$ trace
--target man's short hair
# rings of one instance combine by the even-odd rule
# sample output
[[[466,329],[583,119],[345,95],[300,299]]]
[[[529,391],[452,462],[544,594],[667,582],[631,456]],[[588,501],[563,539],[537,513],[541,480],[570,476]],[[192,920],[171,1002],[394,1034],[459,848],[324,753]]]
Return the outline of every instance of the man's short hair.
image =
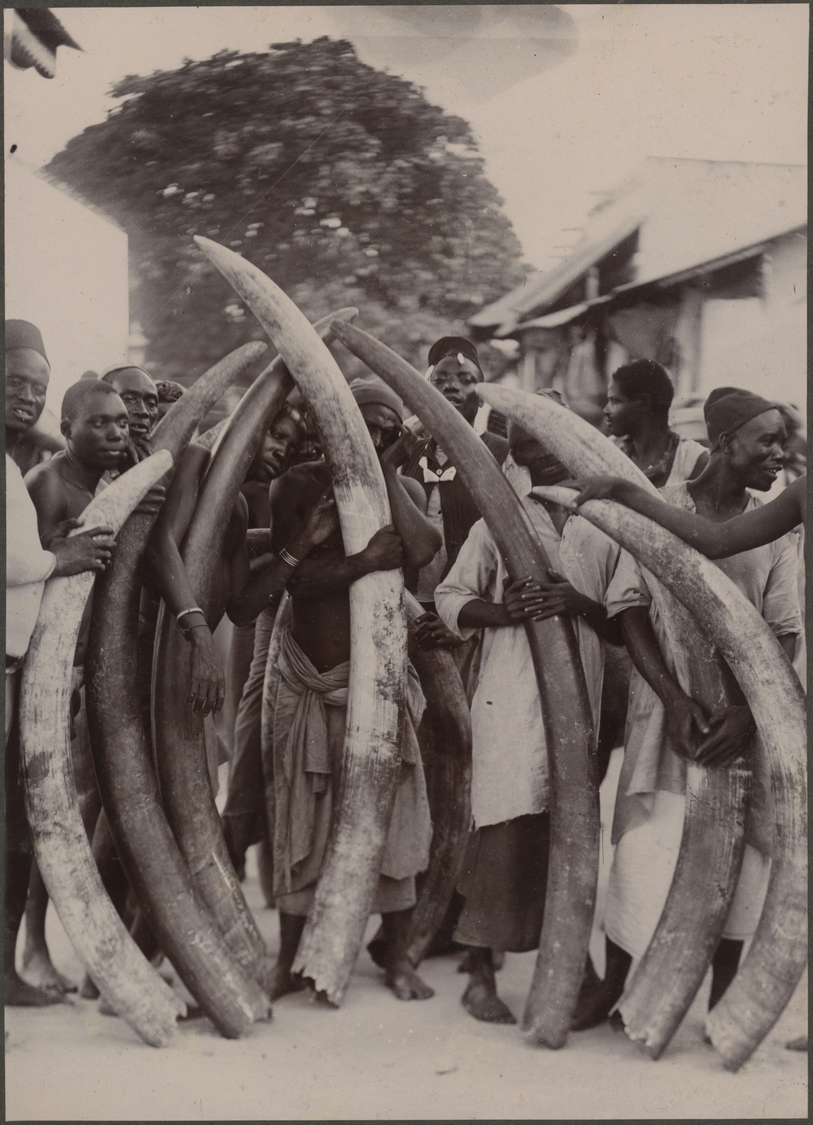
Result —
[[[662,365],[650,359],[640,359],[621,366],[613,373],[612,378],[624,395],[631,399],[640,399],[646,395],[650,398],[653,408],[660,413],[668,413],[674,396],[674,386],[668,373]]]
[[[70,421],[75,417],[83,401],[89,394],[98,393],[105,395],[118,395],[117,391],[109,383],[99,380],[82,379],[68,388],[63,397],[61,407],[61,421]]]

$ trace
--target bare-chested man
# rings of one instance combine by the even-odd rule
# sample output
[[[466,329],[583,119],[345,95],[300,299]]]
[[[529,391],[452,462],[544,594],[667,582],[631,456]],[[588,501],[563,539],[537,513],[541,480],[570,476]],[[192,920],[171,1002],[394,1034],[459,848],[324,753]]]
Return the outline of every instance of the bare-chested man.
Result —
[[[16,971],[15,946],[26,903],[31,867],[31,852],[20,768],[18,696],[21,671],[38,612],[45,580],[54,575],[70,575],[105,568],[114,546],[108,529],[88,530],[69,539],[64,537],[70,524],[61,526],[50,540],[49,551],[42,548],[38,532],[36,511],[24,485],[17,460],[22,442],[42,414],[51,370],[39,329],[25,320],[5,321],[5,397],[7,550],[6,555],[6,662],[5,757],[4,1003],[8,1005],[43,1006],[62,1000],[65,982],[55,974],[40,978],[40,988],[22,980]]]
[[[78,518],[93,498],[103,474],[120,469],[130,437],[127,408],[111,385],[98,381],[83,380],[67,389],[62,403],[60,428],[68,446],[47,462],[35,467],[26,475],[25,483],[37,512],[38,529],[42,545],[47,549],[64,521]],[[45,921],[48,899],[47,891],[38,870],[34,864],[26,909],[26,939],[21,961],[27,977],[41,987],[58,993],[73,990],[72,984],[56,971],[51,961],[45,939]],[[101,807],[87,740],[79,731],[73,742],[73,769],[86,830],[91,834]],[[74,660],[76,669],[73,716],[77,720],[91,605],[90,598],[84,614]]]
[[[381,461],[394,524],[378,531],[360,553],[346,555],[340,534],[333,535],[312,557],[301,564],[288,584],[292,597],[292,629],[283,636],[274,714],[274,781],[277,812],[274,847],[275,892],[280,915],[281,944],[274,993],[277,997],[300,986],[291,970],[323,860],[331,816],[333,786],[343,747],[350,650],[349,586],[364,575],[380,569],[418,569],[429,562],[440,545],[440,536],[425,515],[425,497],[419,484],[396,473],[415,438],[402,430],[402,405],[396,395],[377,380],[360,380],[351,386]],[[420,709],[414,695],[416,676],[411,684],[402,750],[402,766],[373,909],[382,914],[386,946],[385,967],[387,984],[400,1000],[431,997],[433,991],[417,976],[406,955],[406,940],[411,910],[415,902],[414,876],[426,866],[431,833],[423,775],[415,732]],[[324,460],[295,467],[272,487],[273,543],[275,552],[286,546],[310,507],[330,483],[330,471]],[[324,723],[296,725],[307,713],[324,715]],[[284,762],[293,755],[293,770],[286,770]]]

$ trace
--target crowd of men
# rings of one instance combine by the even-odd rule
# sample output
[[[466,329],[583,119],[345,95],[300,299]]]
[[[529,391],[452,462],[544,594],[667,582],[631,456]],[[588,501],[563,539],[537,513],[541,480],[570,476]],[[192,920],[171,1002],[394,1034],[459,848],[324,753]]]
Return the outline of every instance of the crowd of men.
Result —
[[[357,554],[345,553],[325,460],[299,456],[306,430],[302,405],[287,404],[267,432],[232,511],[207,617],[197,606],[180,550],[211,454],[204,444],[189,443],[170,485],[145,502],[160,508],[146,557],[139,638],[140,693],[148,725],[152,649],[159,602],[175,616],[189,644],[188,705],[208,717],[207,760],[214,791],[221,763],[231,761],[222,825],[234,867],[243,875],[247,848],[262,845],[265,896],[279,911],[280,949],[271,999],[304,986],[292,968],[327,846],[341,766],[350,664],[350,585],[372,571],[403,568],[405,584],[422,605],[417,644],[451,651],[470,705],[472,733],[471,832],[442,947],[465,950],[463,1008],[477,1020],[513,1024],[515,1016],[497,994],[496,974],[505,953],[531,950],[539,944],[547,881],[550,798],[545,722],[524,621],[560,615],[573,619],[597,733],[601,729],[606,653],[628,652],[632,667],[626,727],[613,744],[624,748],[613,826],[614,855],[605,917],[606,965],[603,977],[588,963],[572,1027],[589,1028],[613,1015],[631,967],[646,950],[666,900],[680,845],[687,761],[723,768],[749,753],[755,726],[745,703],[710,712],[681,685],[645,570],[579,514],[530,494],[533,487],[566,481],[569,472],[530,433],[509,422],[506,438],[488,428],[479,437],[514,485],[552,568],[548,576],[512,575],[454,464],[438,443],[407,418],[401,400],[379,379],[350,383],[382,468],[393,519]],[[60,406],[64,449],[32,466],[26,441],[42,411],[51,370],[40,332],[26,321],[6,321],[7,569],[5,1003],[47,1006],[74,987],[51,964],[45,940],[47,891],[33,862],[24,815],[16,702],[19,679],[45,581],[52,575],[106,569],[115,548],[108,528],[66,537],[94,495],[148,451],[150,433],[161,412],[184,392],[178,384],[158,383],[140,367],[120,365],[70,386]],[[668,425],[674,387],[665,368],[645,358],[613,372],[605,412],[605,430],[658,489],[686,538],[730,524],[735,548],[709,550],[770,626],[791,661],[800,657],[799,546],[789,533],[803,518],[793,485],[770,529],[752,532],[753,521],[774,510],[752,494],[769,491],[785,468],[785,423],[778,405],[741,388],[719,387],[705,401],[706,445],[679,436]],[[383,926],[370,948],[395,996],[405,1001],[433,996],[406,953],[417,882],[429,861],[432,830],[421,749],[424,696],[410,664],[398,783],[373,906]],[[712,966],[711,1007],[723,996],[761,912],[770,860],[769,833],[754,815],[732,909]],[[73,770],[94,851],[116,902],[127,899],[94,780],[83,698],[83,663],[89,611],[75,652]],[[472,427],[481,405],[475,387],[485,377],[475,345],[460,337],[444,337],[429,350],[427,378]],[[228,675],[212,634],[225,613],[237,628]],[[238,704],[232,730],[218,738],[213,721],[230,690]],[[589,486],[582,495],[613,495],[635,506],[619,481]],[[268,674],[267,661],[280,600],[291,595]],[[268,739],[260,737],[264,690],[271,723]],[[14,961],[23,914],[26,940]]]

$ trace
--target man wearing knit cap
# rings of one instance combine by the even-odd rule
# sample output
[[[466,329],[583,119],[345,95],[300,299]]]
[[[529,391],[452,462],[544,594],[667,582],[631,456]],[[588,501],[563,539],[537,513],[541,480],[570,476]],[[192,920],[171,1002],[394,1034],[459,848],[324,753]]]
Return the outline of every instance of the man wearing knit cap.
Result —
[[[415,440],[402,426],[403,408],[397,396],[378,379],[363,379],[350,385],[380,460],[394,524],[377,532],[361,552],[347,556],[339,529],[300,563],[288,583],[292,604],[292,626],[283,633],[276,685],[272,688],[275,820],[274,891],[280,915],[280,950],[272,998],[302,986],[290,973],[325,854],[336,778],[343,750],[350,653],[350,614],[348,588],[354,581],[375,570],[403,568],[415,572],[431,560],[440,538],[427,519],[421,486],[395,472]],[[421,999],[433,995],[409,963],[405,950],[411,910],[416,902],[414,876],[427,866],[431,831],[424,778],[415,730],[424,706],[414,672],[410,677],[401,748],[402,764],[373,907],[384,918],[386,983],[400,1000]],[[283,551],[301,526],[307,512],[331,484],[330,470],[323,460],[295,466],[271,487],[272,546],[276,554]]]
[[[5,855],[5,919],[4,974],[5,1004],[39,1006],[56,1002],[62,997],[24,983],[15,970],[15,950],[17,935],[25,907],[31,863],[31,852],[22,787],[17,706],[21,669],[37,617],[45,581],[53,575],[69,575],[103,568],[111,556],[112,542],[110,528],[96,528],[67,539],[68,526],[61,526],[46,550],[42,549],[37,528],[37,513],[25,487],[14,457],[20,442],[41,416],[51,372],[40,331],[28,321],[6,320],[5,327],[6,548]]]
[[[584,987],[573,1026],[590,1027],[604,1019],[621,995],[630,964],[645,953],[665,903],[679,851],[685,805],[686,761],[721,767],[753,754],[754,721],[745,703],[709,715],[678,685],[677,670],[682,664],[681,680],[691,682],[685,654],[671,650],[659,615],[650,612],[651,594],[645,573],[625,552],[607,594],[607,613],[620,618],[625,642],[645,683],[632,701],[613,825],[614,856],[606,912],[607,968],[603,983],[591,982]],[[663,500],[721,524],[761,505],[747,490],[768,491],[782,468],[785,431],[781,414],[772,403],[743,389],[721,388],[711,393],[704,407],[712,453],[698,478],[662,489]],[[792,660],[801,624],[797,593],[797,554],[787,535],[775,541],[716,562],[760,612]],[[765,814],[771,803],[756,779],[746,831],[745,858],[723,936],[713,960],[710,1008],[719,1000],[737,970],[743,942],[752,936],[761,912],[766,885],[771,845],[770,827]]]

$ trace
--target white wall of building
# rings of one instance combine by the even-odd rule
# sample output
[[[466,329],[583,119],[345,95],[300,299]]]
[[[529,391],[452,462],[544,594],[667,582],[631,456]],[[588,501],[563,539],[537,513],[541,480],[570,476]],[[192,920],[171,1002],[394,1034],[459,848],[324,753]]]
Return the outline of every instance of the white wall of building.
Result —
[[[52,372],[47,405],[57,416],[64,391],[88,369],[99,371],[126,358],[129,329],[128,238],[120,229],[8,156],[5,162],[5,317],[29,320],[41,329]]]

